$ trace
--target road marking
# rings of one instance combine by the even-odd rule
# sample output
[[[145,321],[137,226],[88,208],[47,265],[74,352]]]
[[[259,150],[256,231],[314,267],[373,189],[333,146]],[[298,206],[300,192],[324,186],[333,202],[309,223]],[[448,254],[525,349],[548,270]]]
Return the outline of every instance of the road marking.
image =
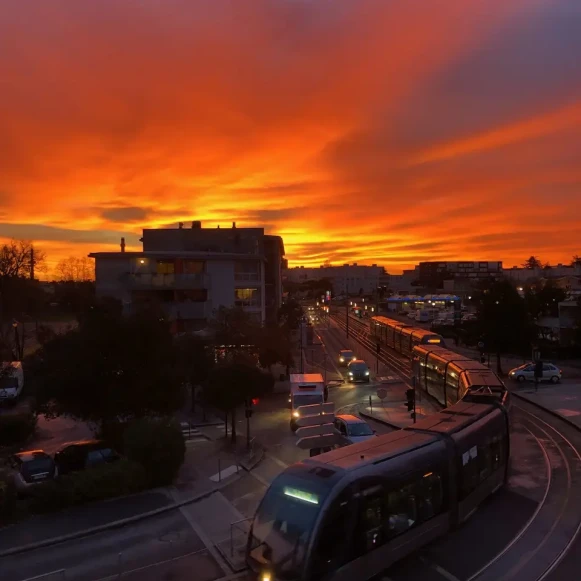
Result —
[[[232,465],[211,476],[208,478],[214,482],[217,482],[230,476],[240,471],[236,465]]]
[[[423,556],[418,557],[423,563],[427,565],[433,569],[448,581],[461,581],[457,577],[452,574],[442,567]]]
[[[275,456],[271,454],[267,454],[266,457],[271,459],[273,461],[278,465],[284,469],[288,468],[289,464],[286,463],[281,460]]]
[[[211,540],[196,521],[191,516],[187,510],[187,506],[182,506],[179,510],[183,516],[200,539],[204,544],[208,551],[221,568],[225,575],[229,575],[232,574],[232,570],[226,563],[219,552],[214,545]]]
[[[271,482],[269,482],[258,474],[257,474],[252,471],[250,471],[249,474],[256,479],[260,483],[268,488],[270,487]]]

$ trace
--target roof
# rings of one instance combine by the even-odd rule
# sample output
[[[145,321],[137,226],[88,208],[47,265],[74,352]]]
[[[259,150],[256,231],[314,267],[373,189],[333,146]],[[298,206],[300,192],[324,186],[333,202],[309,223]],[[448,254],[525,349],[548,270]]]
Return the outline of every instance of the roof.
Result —
[[[217,260],[244,260],[248,259],[265,261],[265,257],[261,254],[245,253],[209,252],[195,251],[152,251],[130,252],[122,252],[96,252],[88,254],[89,258],[102,259],[135,258],[155,258],[159,259],[168,258],[166,259],[181,258],[210,259]]]
[[[32,450],[15,453],[13,456],[23,461],[30,461],[40,457],[44,458],[47,457],[51,457],[43,450]]]
[[[364,420],[357,416],[349,414],[340,414],[335,416],[337,417],[335,418],[339,418],[349,423],[366,423],[365,420]]]
[[[293,383],[323,383],[323,378],[321,374],[316,374],[312,373],[310,374],[290,374],[290,381]]]

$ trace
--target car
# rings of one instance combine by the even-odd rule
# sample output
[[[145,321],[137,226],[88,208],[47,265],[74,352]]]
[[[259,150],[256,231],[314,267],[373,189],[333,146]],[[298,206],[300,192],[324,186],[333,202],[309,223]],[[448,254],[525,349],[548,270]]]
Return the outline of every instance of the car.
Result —
[[[350,362],[356,359],[356,357],[352,350],[343,349],[339,351],[339,364],[342,366],[348,366]]]
[[[535,363],[529,362],[511,370],[509,373],[509,377],[514,380],[519,382],[530,381],[534,381]],[[540,381],[549,381],[553,383],[560,383],[562,376],[562,370],[553,364],[551,363],[543,363],[543,374]]]
[[[65,474],[82,470],[102,464],[115,462],[122,457],[106,443],[100,440],[85,440],[68,444],[55,454],[55,460],[59,474]]]
[[[348,365],[348,372],[349,380],[353,382],[358,381],[364,381],[368,383],[370,382],[370,371],[367,365],[364,360],[356,359],[351,361]]]
[[[375,432],[365,421],[358,417],[353,415],[338,415],[335,419],[334,424],[335,428],[339,431],[350,444],[361,442],[377,436]]]
[[[25,493],[35,486],[52,479],[56,478],[58,474],[58,470],[54,460],[46,453],[42,450],[30,450],[16,453],[8,457],[6,464],[8,469],[9,475],[14,484],[17,491],[21,494]]]

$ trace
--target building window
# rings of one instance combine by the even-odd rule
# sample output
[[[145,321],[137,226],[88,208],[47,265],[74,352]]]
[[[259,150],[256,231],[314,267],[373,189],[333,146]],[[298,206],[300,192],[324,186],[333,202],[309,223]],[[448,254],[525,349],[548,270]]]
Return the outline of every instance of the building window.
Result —
[[[204,272],[204,262],[195,260],[183,260],[183,272],[186,274],[198,274]]]
[[[158,260],[157,263],[157,270],[156,270],[158,274],[175,274],[175,264],[173,260]]]
[[[180,303],[187,302],[206,302],[208,299],[208,293],[207,289],[187,289],[183,290],[176,290],[175,300]]]
[[[235,305],[245,307],[257,307],[261,306],[259,290],[255,288],[236,288],[235,291]]]

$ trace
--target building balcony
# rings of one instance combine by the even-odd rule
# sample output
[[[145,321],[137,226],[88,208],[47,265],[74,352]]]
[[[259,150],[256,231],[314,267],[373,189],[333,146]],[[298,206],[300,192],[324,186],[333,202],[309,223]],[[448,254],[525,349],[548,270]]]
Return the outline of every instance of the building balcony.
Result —
[[[209,287],[209,276],[205,273],[197,273],[191,274],[187,273],[173,274],[143,273],[128,273],[123,276],[123,280],[131,289],[201,289]]]
[[[257,283],[261,282],[261,277],[259,273],[235,273],[235,282],[244,282],[244,283],[248,282]]]

